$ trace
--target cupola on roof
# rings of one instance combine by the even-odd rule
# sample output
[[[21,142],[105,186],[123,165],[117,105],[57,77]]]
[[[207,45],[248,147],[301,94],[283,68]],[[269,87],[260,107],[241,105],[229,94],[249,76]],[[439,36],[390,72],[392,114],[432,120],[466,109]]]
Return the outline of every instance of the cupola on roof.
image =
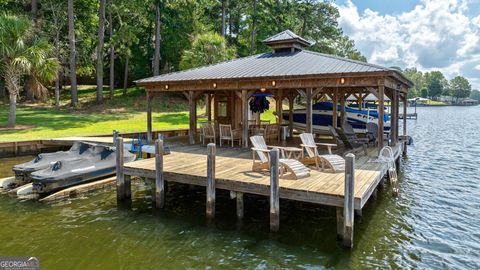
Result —
[[[313,43],[301,37],[294,33],[290,30],[286,30],[270,37],[264,40],[263,39],[263,43],[269,46],[276,52],[285,52],[289,51],[292,52],[296,51],[301,50],[306,47],[311,46]]]

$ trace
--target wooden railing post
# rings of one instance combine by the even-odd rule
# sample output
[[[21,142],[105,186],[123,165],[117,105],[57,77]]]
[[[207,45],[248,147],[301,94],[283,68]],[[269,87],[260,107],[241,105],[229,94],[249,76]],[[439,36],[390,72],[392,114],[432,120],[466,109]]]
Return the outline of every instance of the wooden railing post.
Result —
[[[270,175],[270,230],[275,232],[279,230],[279,152],[278,148],[274,148],[270,153],[271,160]]]
[[[216,149],[216,145],[210,142],[207,146],[208,155],[207,156],[207,193],[206,212],[207,218],[214,218],[215,214],[215,161]]]
[[[355,173],[355,158],[354,154],[350,153],[345,156],[345,177],[344,200],[344,205],[343,218],[344,216],[343,225],[343,246],[351,248],[353,247],[354,218],[354,195]]]
[[[124,200],[126,197],[125,177],[124,176],[124,166],[123,139],[122,137],[118,137],[115,144],[116,148],[116,180],[117,196],[117,200],[120,201]]]
[[[156,207],[159,208],[163,208],[165,199],[164,188],[163,164],[163,159],[164,147],[163,140],[159,139],[155,141],[155,175],[156,179],[155,184],[156,182],[155,189],[155,195]]]

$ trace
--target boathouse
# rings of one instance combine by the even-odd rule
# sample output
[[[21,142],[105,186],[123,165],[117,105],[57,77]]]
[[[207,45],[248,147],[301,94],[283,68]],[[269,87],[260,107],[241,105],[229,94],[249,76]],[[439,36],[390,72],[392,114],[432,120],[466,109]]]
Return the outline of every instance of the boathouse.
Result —
[[[236,215],[240,220],[244,214],[244,193],[270,197],[270,228],[274,231],[279,229],[280,199],[292,200],[336,207],[337,219],[337,235],[343,239],[343,246],[353,247],[354,210],[359,215],[369,199],[376,197],[378,187],[383,186],[385,176],[389,174],[393,188],[396,179],[395,162],[402,153],[406,154],[406,142],[399,143],[399,112],[400,102],[406,105],[408,90],[413,84],[397,70],[371,64],[306,50],[312,43],[288,30],[263,40],[272,50],[265,53],[183,71],[137,80],[137,85],[145,87],[147,95],[147,138],[152,142],[152,104],[160,92],[183,92],[188,99],[190,114],[188,137],[186,141],[167,141],[171,153],[164,156],[163,139],[155,140],[155,157],[117,165],[117,197],[119,201],[131,198],[130,178],[134,176],[155,180],[155,206],[163,209],[165,202],[164,182],[173,182],[206,187],[206,216],[211,219],[215,214],[215,189],[228,190],[236,202]],[[276,100],[276,114],[282,116],[283,100],[288,99],[288,122],[291,137],[282,151],[293,149],[297,151],[297,157],[288,156],[295,168],[305,167],[297,161],[304,161],[305,148],[299,149],[300,144],[292,126],[294,99],[300,95],[305,103],[305,133],[313,133],[312,104],[318,100],[329,100],[341,105],[339,111],[333,110],[332,127],[346,122],[345,104],[347,99],[353,97],[358,100],[358,105],[370,94],[376,96],[378,107],[378,142],[357,155],[345,154],[340,147],[332,154],[330,147],[335,144],[323,143],[332,155],[343,161],[344,169],[338,171],[328,172],[316,166],[309,171],[306,177],[290,179],[280,176],[279,146],[266,150],[269,154],[267,170],[261,172],[255,171],[255,161],[252,157],[258,149],[249,150],[249,122],[259,117],[250,113],[249,100],[260,94],[268,94]],[[197,101],[203,95],[206,101],[206,114],[208,119],[240,130],[240,147],[218,147],[212,142],[206,148],[198,143],[197,118]],[[390,135],[384,140],[384,111],[386,98],[390,105]],[[377,157],[385,149],[389,151],[387,162]],[[403,135],[406,135],[406,117],[403,121]],[[122,151],[117,151],[117,160],[122,161]],[[116,140],[116,145],[123,145],[123,137]],[[282,117],[278,117],[276,125],[282,125]],[[317,144],[312,137],[313,149]],[[383,148],[386,143],[392,148]]]

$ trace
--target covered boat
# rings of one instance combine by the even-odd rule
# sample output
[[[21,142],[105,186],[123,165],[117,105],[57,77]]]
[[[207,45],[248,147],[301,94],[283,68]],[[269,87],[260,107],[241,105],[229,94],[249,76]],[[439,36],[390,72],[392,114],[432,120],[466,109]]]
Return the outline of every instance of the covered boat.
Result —
[[[77,158],[71,158],[58,161],[47,168],[31,173],[31,178],[33,182],[33,190],[38,193],[47,193],[75,185],[106,177],[115,173],[116,161],[115,149],[116,148],[98,145],[94,145],[87,155]],[[127,151],[124,154],[124,162],[130,162],[135,160],[135,155]]]
[[[330,102],[320,102],[312,105],[312,127],[315,132],[328,132],[328,126],[333,124],[333,104]],[[345,111],[347,115],[347,121],[354,129],[358,133],[366,133],[366,124],[370,122],[378,124],[378,112],[374,110],[360,110],[346,106]],[[298,110],[294,110],[293,117],[293,126],[295,129],[304,130],[306,126],[306,109],[300,109]],[[389,131],[390,127],[389,116],[386,112],[384,115],[384,129]],[[289,117],[289,113],[284,111],[283,116],[284,121],[288,123]],[[340,126],[340,116],[337,119],[337,126]],[[341,106],[339,104],[336,111],[341,112]]]
[[[28,162],[20,164],[14,166],[13,169],[15,176],[15,180],[19,183],[31,182],[30,175],[32,172],[47,168],[49,167],[59,160],[63,160],[75,158],[79,158],[83,156],[88,154],[92,146],[93,145],[81,142],[75,142],[72,146],[68,151],[60,151],[52,153],[44,153],[40,154],[34,159]]]

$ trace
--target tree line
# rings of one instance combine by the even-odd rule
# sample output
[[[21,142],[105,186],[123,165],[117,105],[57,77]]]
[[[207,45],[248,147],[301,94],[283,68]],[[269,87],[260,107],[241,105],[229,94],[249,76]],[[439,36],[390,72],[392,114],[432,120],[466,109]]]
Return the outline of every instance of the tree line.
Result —
[[[337,55],[366,62],[365,57],[355,49],[354,42],[344,34],[338,24],[339,12],[330,1],[306,0],[98,0],[0,0],[0,47],[1,71],[0,89],[6,89],[10,100],[9,126],[15,125],[15,111],[17,99],[35,101],[44,99],[53,92],[56,107],[60,105],[60,91],[70,85],[70,105],[74,107],[78,104],[77,83],[93,83],[97,84],[96,103],[104,102],[104,84],[108,84],[108,98],[114,98],[114,88],[123,87],[124,93],[133,80],[146,77],[268,51],[262,40],[281,31],[289,29],[315,43],[310,50]]]
[[[404,75],[411,80],[414,84],[413,88],[410,89],[409,94],[409,98],[416,97],[420,97],[436,99],[442,96],[449,96],[454,98],[457,103],[459,99],[470,97],[476,98],[478,90],[473,90],[469,80],[462,76],[457,76],[449,80],[446,79],[442,72],[438,71],[424,72],[417,70],[417,68],[408,68],[403,71]]]

